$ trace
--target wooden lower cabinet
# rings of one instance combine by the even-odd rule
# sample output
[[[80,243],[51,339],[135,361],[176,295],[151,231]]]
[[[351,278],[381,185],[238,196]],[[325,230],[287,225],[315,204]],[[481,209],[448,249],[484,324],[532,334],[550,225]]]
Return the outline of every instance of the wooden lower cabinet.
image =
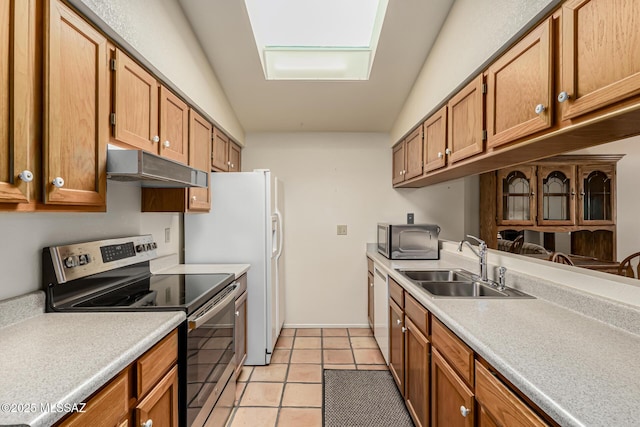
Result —
[[[139,426],[172,427],[178,425],[178,383],[177,366],[174,366],[162,379],[138,404],[135,409],[135,420],[134,425]]]
[[[459,427],[473,427],[475,415],[475,403],[473,391],[464,383],[435,348],[432,350],[432,378],[431,382],[432,404],[431,409],[433,426]]]
[[[405,380],[404,390],[405,401],[410,414],[417,427],[425,427],[429,425],[429,412],[430,391],[429,387],[430,371],[430,344],[427,338],[413,322],[406,315],[405,317]]]
[[[404,312],[391,298],[389,301],[389,362],[389,369],[402,395],[405,396],[404,351],[404,334],[405,330],[404,323]]]

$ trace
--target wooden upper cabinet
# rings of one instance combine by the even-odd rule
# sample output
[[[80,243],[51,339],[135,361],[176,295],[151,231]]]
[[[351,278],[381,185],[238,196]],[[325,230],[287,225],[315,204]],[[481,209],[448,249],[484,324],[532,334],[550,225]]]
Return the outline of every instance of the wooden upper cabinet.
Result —
[[[537,221],[539,225],[575,225],[575,208],[576,190],[575,165],[544,165],[537,168],[538,190],[538,216]]]
[[[114,111],[115,115],[114,136],[117,141],[154,153],[158,153],[159,138],[158,127],[158,83],[154,77],[117,48],[115,54],[114,78]]]
[[[0,4],[0,203],[24,203],[30,201],[30,187],[29,180],[40,179],[38,171],[34,170],[33,153],[30,152],[29,116],[31,107],[29,102],[31,94],[29,77],[31,73],[29,57],[30,35],[29,22],[35,1],[19,0],[2,0]],[[22,171],[28,171],[21,175]]]
[[[449,162],[452,163],[462,160],[483,152],[484,148],[483,134],[484,126],[483,81],[483,76],[480,75],[472,81],[449,100],[447,105],[448,113],[448,136],[449,154]]]
[[[229,141],[226,135],[216,128],[214,128],[213,143],[211,159],[211,165],[212,169],[219,171],[228,171],[228,163]]]
[[[212,125],[205,119],[201,117],[198,113],[191,109],[189,113],[189,165],[193,167],[210,173],[210,165],[209,160],[211,156],[211,142]],[[189,210],[198,211],[198,210],[209,211],[211,204],[211,194],[209,188],[188,188],[189,198]]]
[[[188,105],[162,85],[160,91],[159,109],[160,113],[160,149],[159,154],[164,157],[186,164],[188,163],[188,131],[189,121],[188,117],[189,109]]]
[[[424,173],[429,172],[446,166],[446,162],[445,151],[447,147],[447,109],[444,105],[439,111],[435,113],[425,121],[423,126],[424,138],[424,152],[425,156],[424,167]]]
[[[552,23],[550,17],[536,28],[517,44],[490,66],[487,72],[487,147],[496,147],[550,127],[552,123],[553,89],[552,68],[553,61],[552,38]]]
[[[229,172],[239,172],[241,169],[241,149],[238,145],[231,141],[229,143],[229,158],[228,162]]]
[[[568,99],[562,103],[562,119],[571,119],[640,93],[640,37],[638,37],[638,24],[640,20],[640,3],[636,0],[611,0],[607,1],[587,0],[569,0],[564,3],[562,9],[562,81],[558,89],[568,94]]]
[[[578,213],[578,224],[583,225],[612,225],[616,223],[616,164],[606,164],[578,165],[577,169],[578,201],[577,205]]]
[[[407,180],[422,175],[423,171],[424,158],[423,157],[423,127],[421,125],[405,139],[406,158],[405,162],[406,166],[406,171],[404,179]]]
[[[404,140],[393,147],[392,156],[392,184],[397,184],[403,182],[405,179],[405,149],[406,145]]]
[[[44,148],[43,153],[45,203],[55,204],[104,206],[106,202],[106,143],[109,138],[108,114],[109,104],[107,73],[108,68],[107,39],[60,1],[52,0],[47,3],[45,15],[46,29],[45,33],[44,114]]]
[[[496,217],[498,225],[535,225],[536,215],[536,186],[537,182],[536,175],[536,166],[527,165],[523,165],[510,168],[497,170],[497,212]]]

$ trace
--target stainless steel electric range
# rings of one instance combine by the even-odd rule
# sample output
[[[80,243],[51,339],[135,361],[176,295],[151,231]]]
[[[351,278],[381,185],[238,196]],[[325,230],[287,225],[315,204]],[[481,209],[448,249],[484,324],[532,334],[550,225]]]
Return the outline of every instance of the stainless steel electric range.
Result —
[[[146,235],[47,247],[43,249],[43,285],[46,296],[47,312],[131,311],[180,310],[186,312],[187,320],[179,329],[179,357],[178,361],[180,426],[209,426],[213,420],[226,419],[226,412],[230,413],[235,399],[235,363],[234,347],[235,311],[234,304],[239,290],[233,274],[183,274],[155,275],[150,272],[149,261],[157,257],[156,250],[157,246],[151,235]]]

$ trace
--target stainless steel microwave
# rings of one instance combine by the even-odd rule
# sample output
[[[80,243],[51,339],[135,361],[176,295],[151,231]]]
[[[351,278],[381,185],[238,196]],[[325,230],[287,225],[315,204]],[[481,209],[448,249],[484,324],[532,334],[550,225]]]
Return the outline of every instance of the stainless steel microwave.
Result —
[[[440,230],[439,225],[429,224],[393,224],[379,223],[377,240],[378,252],[390,259],[426,260],[433,259],[439,259],[439,251],[438,238]]]

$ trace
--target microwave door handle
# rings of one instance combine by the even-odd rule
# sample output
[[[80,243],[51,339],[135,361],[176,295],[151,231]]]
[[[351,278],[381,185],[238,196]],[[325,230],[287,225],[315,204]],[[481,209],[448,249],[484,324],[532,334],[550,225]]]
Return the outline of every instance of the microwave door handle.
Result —
[[[237,288],[230,293],[208,310],[203,313],[199,313],[195,314],[188,319],[188,325],[190,331],[198,328],[215,316],[220,313],[225,306],[236,298],[237,294]]]

